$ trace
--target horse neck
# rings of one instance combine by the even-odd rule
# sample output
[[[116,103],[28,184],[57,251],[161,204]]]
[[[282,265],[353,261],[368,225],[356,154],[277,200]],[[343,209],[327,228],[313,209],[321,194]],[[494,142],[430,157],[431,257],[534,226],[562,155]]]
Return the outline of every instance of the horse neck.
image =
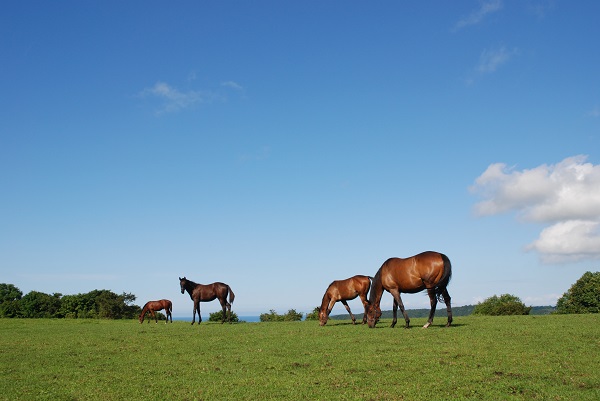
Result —
[[[194,290],[197,285],[195,282],[188,280],[187,280],[184,286],[184,288],[188,293],[190,296],[191,297]]]
[[[322,302],[320,309],[320,311],[325,311],[330,301],[330,299],[327,292],[326,292],[323,297]]]
[[[379,305],[383,294],[383,286],[381,280],[381,268],[373,278],[370,291],[369,302],[372,305]]]
[[[144,317],[148,310],[148,303],[146,303],[143,308],[139,318],[141,321],[142,317]]]

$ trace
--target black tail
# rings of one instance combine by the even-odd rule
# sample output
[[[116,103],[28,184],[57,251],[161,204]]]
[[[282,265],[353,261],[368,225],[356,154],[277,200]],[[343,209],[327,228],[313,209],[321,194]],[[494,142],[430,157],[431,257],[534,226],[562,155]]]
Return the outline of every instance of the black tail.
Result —
[[[443,260],[444,266],[444,272],[442,277],[435,288],[435,293],[437,298],[439,302],[444,302],[443,295],[444,290],[446,289],[451,279],[452,274],[452,270],[451,263],[448,257],[444,254],[440,254]]]
[[[370,276],[366,276],[369,278],[370,282],[369,288],[366,293],[365,295],[368,301],[369,302],[370,302],[369,299],[369,293],[371,289],[372,283],[374,278]]]
[[[229,302],[231,305],[234,301],[235,297],[235,295],[229,286],[228,285],[229,293]]]

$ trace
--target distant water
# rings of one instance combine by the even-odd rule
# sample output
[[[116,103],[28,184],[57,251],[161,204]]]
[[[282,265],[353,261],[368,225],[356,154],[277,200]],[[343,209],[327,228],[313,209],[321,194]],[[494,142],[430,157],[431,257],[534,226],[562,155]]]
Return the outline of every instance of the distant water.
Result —
[[[254,322],[260,322],[260,317],[258,316],[238,316],[239,321],[244,321],[249,323]],[[187,317],[178,317],[174,316],[172,320],[179,321],[187,321],[191,322],[192,321],[192,317],[191,316]],[[208,321],[208,317],[203,317],[203,321]]]

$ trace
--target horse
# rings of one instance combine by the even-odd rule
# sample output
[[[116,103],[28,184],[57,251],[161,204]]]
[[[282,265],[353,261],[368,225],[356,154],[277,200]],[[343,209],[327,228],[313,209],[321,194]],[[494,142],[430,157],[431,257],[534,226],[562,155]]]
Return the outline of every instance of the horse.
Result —
[[[446,327],[450,326],[452,322],[451,299],[447,289],[452,273],[450,259],[446,255],[436,252],[428,251],[405,259],[399,258],[391,258],[384,262],[374,277],[372,285],[367,313],[367,323],[370,328],[374,328],[381,316],[380,303],[384,289],[393,295],[394,300],[392,329],[397,321],[397,310],[399,306],[406,323],[405,327],[409,329],[410,321],[404,307],[399,293],[417,293],[426,289],[429,296],[431,308],[428,321],[422,328],[428,328],[432,323],[438,300],[446,303],[448,319]]]
[[[323,297],[321,306],[319,312],[320,327],[326,324],[332,309],[336,302],[341,301],[350,315],[354,325],[356,321],[346,301],[360,297],[365,310],[363,317],[362,325],[366,323],[367,315],[366,316],[368,302],[367,295],[371,285],[371,277],[362,275],[358,275],[344,280],[337,280],[332,282],[328,287]]]
[[[159,311],[164,309],[166,313],[166,323],[168,323],[170,317],[172,324],[172,301],[165,299],[157,301],[150,301],[145,304],[139,318],[140,323],[143,323],[146,313],[150,312],[151,316],[155,318],[156,324],[158,320],[156,316],[155,311]],[[147,322],[150,323],[150,318]]]
[[[221,305],[223,313],[222,318],[222,324],[225,320],[226,308],[227,310],[227,320],[231,322],[231,305],[234,301],[235,296],[229,285],[219,282],[206,285],[196,283],[183,277],[184,278],[179,278],[182,295],[186,291],[187,291],[194,303],[192,326],[195,322],[196,311],[198,314],[198,323],[199,325],[202,321],[200,310],[200,302],[209,302],[218,299]],[[229,302],[227,302],[227,296],[229,293]]]

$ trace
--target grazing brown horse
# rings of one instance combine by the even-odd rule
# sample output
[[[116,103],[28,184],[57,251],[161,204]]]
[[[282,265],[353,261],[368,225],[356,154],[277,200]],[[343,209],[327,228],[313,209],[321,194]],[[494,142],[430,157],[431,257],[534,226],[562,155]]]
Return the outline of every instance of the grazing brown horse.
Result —
[[[139,318],[140,323],[143,323],[146,313],[150,312],[151,316],[154,317],[156,324],[158,320],[156,316],[155,311],[159,311],[164,309],[166,313],[166,323],[168,323],[170,317],[172,324],[172,301],[165,299],[157,301],[150,301],[145,304]],[[150,318],[147,322],[150,323]]]
[[[198,314],[198,323],[200,324],[202,320],[200,310],[200,302],[209,302],[218,299],[222,307],[223,314],[222,321],[224,324],[226,312],[227,314],[227,321],[230,321],[231,305],[234,301],[235,295],[228,285],[220,282],[216,282],[208,285],[198,284],[185,278],[179,278],[182,295],[186,291],[187,291],[194,303],[192,326],[195,322],[196,311]],[[227,296],[229,293],[229,302],[227,302]]]
[[[346,301],[360,297],[365,310],[363,317],[363,324],[367,322],[367,304],[368,306],[367,294],[371,285],[371,277],[362,275],[358,275],[344,280],[337,280],[332,282],[328,287],[323,297],[319,313],[320,326],[324,326],[327,322],[328,318],[335,303],[341,301],[350,315],[354,325],[356,321]]]
[[[427,289],[430,300],[431,308],[428,321],[422,328],[428,328],[432,323],[438,300],[443,300],[447,308],[448,320],[446,327],[450,326],[452,322],[451,299],[447,289],[452,274],[450,261],[446,255],[440,253],[428,251],[405,259],[397,258],[391,258],[386,261],[377,272],[373,280],[367,314],[367,321],[370,328],[374,328],[381,316],[380,302],[384,290],[390,292],[394,298],[393,311],[393,321],[390,327],[394,327],[397,321],[397,310],[399,306],[406,322],[406,329],[410,323],[399,293],[416,293]]]

